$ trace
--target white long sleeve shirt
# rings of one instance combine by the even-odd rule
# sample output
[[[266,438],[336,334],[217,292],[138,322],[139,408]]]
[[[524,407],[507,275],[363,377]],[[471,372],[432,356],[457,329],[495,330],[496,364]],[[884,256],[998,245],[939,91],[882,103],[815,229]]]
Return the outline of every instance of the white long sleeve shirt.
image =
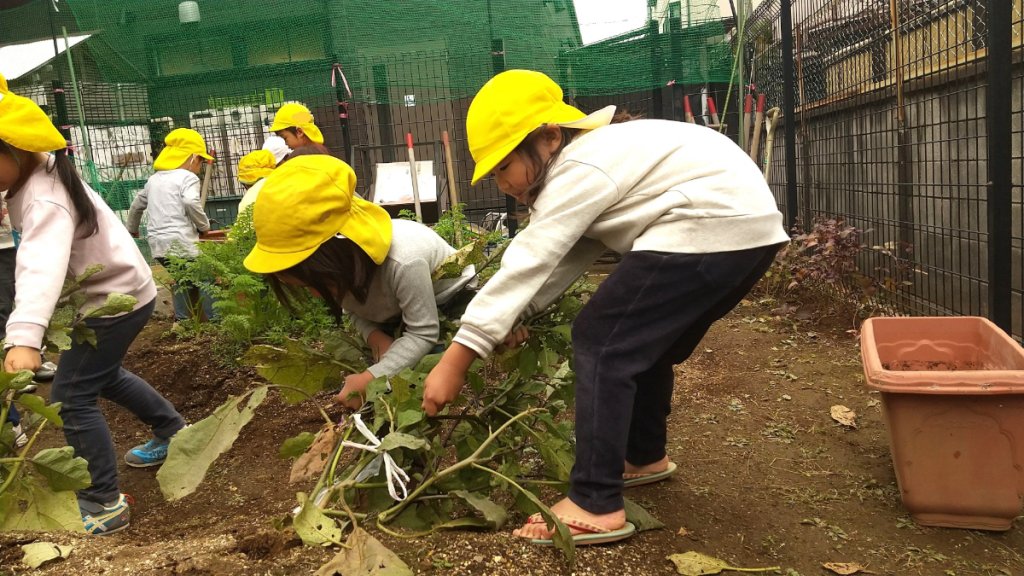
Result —
[[[86,310],[103,304],[108,294],[123,293],[137,298],[136,310],[156,298],[156,289],[150,268],[126,228],[98,194],[86,186],[90,198],[97,212],[98,233],[82,238],[83,231],[76,230],[77,213],[55,171],[47,172],[53,161],[52,156],[48,162],[37,167],[21,189],[7,203],[12,226],[21,234],[21,242],[17,252],[15,305],[7,324],[6,344],[39,348],[67,277],[76,277],[93,265],[100,264],[104,268],[85,281],[81,289],[88,298],[84,306]]]
[[[729,138],[703,126],[663,120],[637,120],[600,128],[579,136],[565,147],[553,163],[542,191],[532,206],[529,225],[516,236],[502,258],[501,267],[468,306],[455,340],[485,358],[519,321],[543,309],[579,277],[607,247],[621,253],[636,250],[699,254],[742,250],[787,242],[788,238],[773,196],[756,164]]]
[[[184,258],[193,258],[198,255],[199,233],[210,230],[210,222],[200,202],[200,181],[197,175],[183,168],[156,172],[148,179],[144,188],[135,198],[130,208],[127,225],[130,232],[137,233],[143,211],[147,212],[147,238],[153,258],[159,258],[172,255]]]

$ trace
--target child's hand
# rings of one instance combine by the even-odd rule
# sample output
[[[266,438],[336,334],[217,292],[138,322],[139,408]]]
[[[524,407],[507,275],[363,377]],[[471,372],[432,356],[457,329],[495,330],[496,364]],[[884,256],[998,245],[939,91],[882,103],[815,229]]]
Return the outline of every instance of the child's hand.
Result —
[[[526,326],[520,325],[510,332],[502,343],[501,347],[508,349],[516,348],[526,341],[529,337],[529,332]]]
[[[448,403],[456,399],[465,383],[467,370],[478,355],[471,349],[457,342],[452,344],[444,354],[439,362],[424,381],[424,393],[422,407],[428,416],[434,416]]]
[[[364,402],[366,389],[374,377],[369,371],[364,372],[347,376],[343,387],[334,400],[340,404],[351,409],[356,410],[360,408]]]
[[[4,363],[4,371],[11,373],[21,370],[38,371],[42,362],[39,349],[25,346],[14,346],[7,351]]]
[[[435,416],[448,403],[456,399],[465,383],[465,371],[452,370],[440,363],[429,373],[424,382],[424,394],[422,407],[428,416]]]

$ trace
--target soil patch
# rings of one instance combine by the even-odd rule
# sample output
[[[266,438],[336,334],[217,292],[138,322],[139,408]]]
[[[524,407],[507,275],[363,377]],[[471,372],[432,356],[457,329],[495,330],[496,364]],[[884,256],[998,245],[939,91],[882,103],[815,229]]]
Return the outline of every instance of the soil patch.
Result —
[[[823,575],[822,562],[856,562],[878,574],[921,575],[1024,575],[1024,534],[1019,525],[1005,533],[923,528],[914,524],[902,506],[892,467],[879,394],[865,387],[857,345],[842,321],[772,316],[772,306],[746,302],[714,327],[691,359],[678,367],[668,453],[680,469],[669,481],[630,490],[628,495],[667,524],[663,530],[642,533],[623,544],[578,550],[577,575],[675,574],[667,555],[695,550],[743,567],[780,566],[779,575]],[[290,462],[275,455],[283,439],[320,427],[320,416],[310,404],[290,406],[273,397],[266,401],[229,452],[220,458],[197,493],[173,504],[162,499],[152,470],[120,468],[122,489],[136,498],[131,529],[105,538],[46,533],[38,538],[75,546],[69,560],[31,572],[43,575],[72,574],[311,575],[333,555],[335,550],[302,547],[292,533],[273,530],[271,522],[286,515],[296,504],[295,493],[312,486],[287,484]],[[152,323],[134,345],[125,364],[170,398],[189,421],[199,420],[229,397],[253,388],[261,379],[249,369],[227,368],[207,340],[181,341],[167,335],[167,323]],[[510,528],[496,533],[450,532],[408,541],[370,531],[421,574],[559,574],[567,572],[557,551],[532,546],[511,536]],[[121,452],[148,439],[146,428],[118,406],[104,405],[116,444]],[[0,574],[26,573],[18,546],[37,538],[32,534],[0,535]],[[845,428],[832,420],[828,410],[835,404],[847,405],[858,414],[858,429]],[[329,407],[332,395],[323,393],[316,402]],[[63,443],[59,433],[52,434],[51,445]]]

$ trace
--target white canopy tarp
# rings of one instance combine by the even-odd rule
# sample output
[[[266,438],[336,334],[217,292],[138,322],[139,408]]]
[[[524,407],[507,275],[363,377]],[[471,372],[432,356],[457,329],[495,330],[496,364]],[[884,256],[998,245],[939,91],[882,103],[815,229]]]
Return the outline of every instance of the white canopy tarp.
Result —
[[[0,73],[9,81],[16,79],[39,68],[66,50],[65,38],[57,38],[58,55],[54,53],[54,43],[52,39],[41,40],[32,42],[0,46]],[[90,34],[69,35],[68,42],[72,47],[89,38]]]

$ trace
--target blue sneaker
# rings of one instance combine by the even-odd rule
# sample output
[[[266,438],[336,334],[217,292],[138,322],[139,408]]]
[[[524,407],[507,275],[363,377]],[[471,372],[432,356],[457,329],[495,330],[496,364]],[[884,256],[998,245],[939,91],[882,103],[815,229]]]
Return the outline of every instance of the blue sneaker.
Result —
[[[103,504],[83,499],[78,499],[79,506],[86,532],[93,535],[106,535],[118,532],[128,527],[130,523],[130,500],[128,495],[121,493],[117,500],[107,504]]]
[[[142,468],[160,465],[165,461],[168,453],[169,440],[155,437],[144,444],[135,447],[125,454],[125,461],[130,467]]]

